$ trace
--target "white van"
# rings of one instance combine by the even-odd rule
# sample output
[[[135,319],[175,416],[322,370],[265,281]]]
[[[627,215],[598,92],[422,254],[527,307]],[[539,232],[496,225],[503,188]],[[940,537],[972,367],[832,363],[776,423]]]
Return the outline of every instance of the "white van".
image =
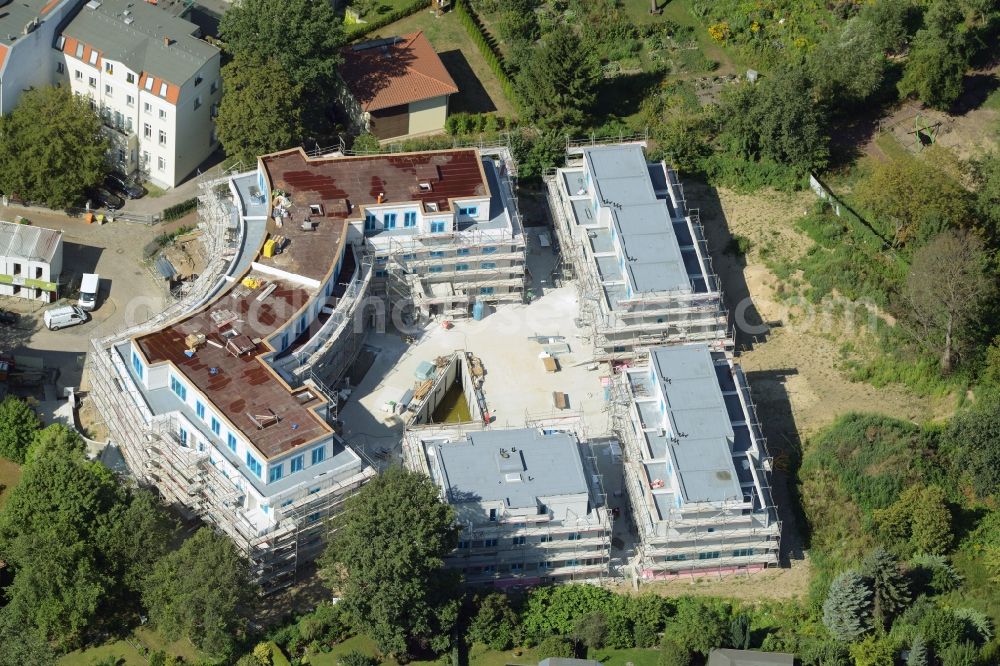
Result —
[[[50,330],[56,330],[86,322],[89,315],[80,308],[76,306],[61,306],[44,311],[43,318],[46,327]]]
[[[100,282],[99,274],[92,274],[86,273],[82,275],[80,290],[80,297],[78,303],[79,308],[84,311],[91,311],[97,308],[97,299]]]

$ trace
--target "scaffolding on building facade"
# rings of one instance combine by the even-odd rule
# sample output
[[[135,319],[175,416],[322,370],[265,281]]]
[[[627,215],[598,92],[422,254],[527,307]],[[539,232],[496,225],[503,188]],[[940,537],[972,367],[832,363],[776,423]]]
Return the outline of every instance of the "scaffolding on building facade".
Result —
[[[685,575],[724,574],[777,565],[780,542],[781,524],[773,501],[768,473],[772,465],[743,372],[734,372],[740,402],[749,418],[747,422],[761,455],[761,474],[752,466],[753,479],[760,490],[761,507],[752,506],[748,514],[746,501],[731,500],[707,504],[699,510],[685,511],[673,507],[658,521],[654,519],[654,512],[661,512],[653,497],[651,485],[644,477],[642,466],[650,457],[644,454],[643,429],[633,413],[634,398],[643,396],[629,381],[627,369],[623,368],[613,378],[609,406],[610,428],[623,444],[625,484],[639,538],[631,565],[637,578],[671,577]],[[721,553],[727,550],[732,553],[742,550],[764,551],[763,558],[747,555],[722,557]]]
[[[109,430],[109,441],[116,443],[137,484],[154,486],[165,501],[189,517],[198,517],[230,537],[250,561],[252,573],[266,594],[290,585],[300,567],[314,557],[318,548],[315,535],[325,535],[332,517],[342,508],[344,501],[375,474],[370,466],[279,509],[282,517],[276,525],[262,528],[251,523],[244,510],[246,480],[225,459],[213,460],[210,453],[186,447],[175,418],[153,414],[128,370],[117,347],[131,344],[133,338],[150,333],[202,306],[229,283],[224,277],[232,269],[246,230],[220,188],[228,182],[228,176],[215,179],[202,178],[199,199],[200,227],[211,261],[182,297],[143,322],[123,328],[104,338],[93,340],[88,371],[92,388],[89,393]],[[328,401],[327,418],[331,424],[337,419],[336,402],[322,381],[309,371],[299,375],[300,385],[308,385]],[[360,303],[370,281],[371,262],[361,280],[356,300]],[[281,493],[285,497],[303,490],[306,481]],[[321,358],[327,350],[323,343],[310,358]]]
[[[550,510],[531,516],[501,515],[493,522],[461,523],[462,541],[470,544],[462,554],[454,554],[448,559],[449,565],[464,569],[467,581],[472,584],[501,583],[506,587],[546,582],[604,582],[610,574],[610,543],[613,521],[593,447],[585,436],[582,414],[546,414],[526,415],[525,427],[568,432],[576,437],[585,468],[596,520],[575,514],[557,521]],[[403,460],[406,467],[437,480],[440,475],[432,469],[423,442],[446,434],[449,441],[462,440],[471,432],[487,429],[488,425],[474,422],[451,424],[436,424],[406,427],[403,438]],[[510,575],[501,575],[488,567],[499,565],[511,568]],[[442,499],[448,502],[448,492],[442,488]],[[532,570],[523,568],[536,563],[541,568]],[[485,571],[471,571],[485,567]]]

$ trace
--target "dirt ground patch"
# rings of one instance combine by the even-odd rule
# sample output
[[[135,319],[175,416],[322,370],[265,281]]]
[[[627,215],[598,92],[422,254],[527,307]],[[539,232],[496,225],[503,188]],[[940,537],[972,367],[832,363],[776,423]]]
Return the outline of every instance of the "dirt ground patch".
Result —
[[[762,251],[773,252],[785,259],[796,259],[810,248],[813,242],[795,227],[795,220],[809,208],[815,197],[810,191],[791,194],[769,191],[748,195],[698,186],[688,188],[688,199],[702,204],[701,215],[713,261],[737,324],[745,329],[739,333],[741,363],[750,376],[752,390],[760,408],[762,423],[779,425],[785,436],[806,437],[827,425],[840,415],[852,411],[879,411],[898,418],[922,421],[950,408],[948,400],[915,396],[901,387],[877,388],[868,384],[852,382],[838,366],[841,343],[863,334],[863,330],[846,328],[840,320],[790,305],[777,294],[782,284],[762,259]],[[733,235],[749,238],[751,245],[745,257],[726,251]],[[788,410],[773,409],[777,400],[786,401]]]
[[[961,159],[969,159],[997,149],[1000,145],[1000,111],[995,104],[985,103],[1000,85],[1000,65],[987,70],[975,71],[966,76],[964,93],[950,113],[923,107],[919,102],[910,101],[902,104],[889,115],[881,119],[878,130],[862,151],[871,156],[882,159],[889,157],[878,143],[881,134],[891,135],[901,147],[915,155],[931,142],[950,149]]]
[[[665,597],[678,597],[687,595],[710,596],[733,598],[748,601],[755,601],[763,599],[803,599],[807,593],[811,575],[811,567],[807,558],[793,562],[791,567],[771,569],[749,575],[739,575],[717,576],[707,573],[691,578],[685,578],[669,581],[642,582],[638,588],[638,593],[653,592]],[[624,583],[610,587],[613,591],[623,594],[631,594],[636,592],[630,585]]]

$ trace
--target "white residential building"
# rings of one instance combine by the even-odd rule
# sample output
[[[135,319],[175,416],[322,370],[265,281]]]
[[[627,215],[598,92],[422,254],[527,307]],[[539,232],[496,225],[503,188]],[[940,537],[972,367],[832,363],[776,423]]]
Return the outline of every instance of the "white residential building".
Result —
[[[111,159],[117,169],[129,175],[137,172],[160,187],[173,187],[192,174],[217,146],[214,118],[221,95],[220,50],[199,37],[196,25],[145,2],[130,0],[89,0],[67,24],[53,46],[63,55],[56,65],[57,80],[68,84],[74,93],[88,97],[103,117],[111,143]]]
[[[626,445],[625,480],[640,541],[634,563],[637,575],[644,578],[671,578],[687,573],[753,571],[777,564],[780,527],[770,488],[771,463],[742,370],[727,353],[702,343],[649,349],[645,366],[624,368],[616,379],[616,397],[613,414],[616,432]]]
[[[63,256],[62,232],[33,226],[0,221],[0,295],[13,296],[46,302],[57,300]]]
[[[408,430],[403,440],[406,466],[426,474],[440,487],[443,500],[454,507],[461,530],[459,546],[447,560],[447,565],[461,570],[469,584],[490,584],[502,587],[603,578],[609,572],[611,521],[598,471],[587,442],[580,442],[573,432],[540,428],[477,430],[466,424],[450,427],[430,426]]]
[[[641,143],[626,144],[591,146],[569,150],[567,165],[547,179],[550,205],[564,263],[563,272],[576,279],[580,290],[581,321],[591,327],[596,359],[605,361],[626,360],[641,357],[651,346],[703,340],[720,349],[732,346],[720,285],[713,273],[697,210],[689,209],[676,173],[661,163],[647,163]]]
[[[62,58],[52,47],[65,23],[86,0],[19,0],[12,2],[1,2],[0,13],[0,115],[10,114],[24,91],[53,84],[57,79],[57,71]]]

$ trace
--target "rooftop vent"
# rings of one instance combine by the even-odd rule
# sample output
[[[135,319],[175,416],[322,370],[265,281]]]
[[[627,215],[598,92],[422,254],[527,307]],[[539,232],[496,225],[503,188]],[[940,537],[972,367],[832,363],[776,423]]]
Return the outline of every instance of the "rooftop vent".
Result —
[[[95,10],[101,7],[102,3],[101,0],[90,0],[86,5],[87,9]]]
[[[522,476],[518,473],[507,473],[505,476],[505,481],[509,483],[520,482],[522,481]]]
[[[428,192],[432,191],[432,184],[429,182],[420,182],[419,185],[420,191],[424,192]]]
[[[130,25],[134,23],[134,17],[130,16],[125,16],[124,21],[125,25]]]

